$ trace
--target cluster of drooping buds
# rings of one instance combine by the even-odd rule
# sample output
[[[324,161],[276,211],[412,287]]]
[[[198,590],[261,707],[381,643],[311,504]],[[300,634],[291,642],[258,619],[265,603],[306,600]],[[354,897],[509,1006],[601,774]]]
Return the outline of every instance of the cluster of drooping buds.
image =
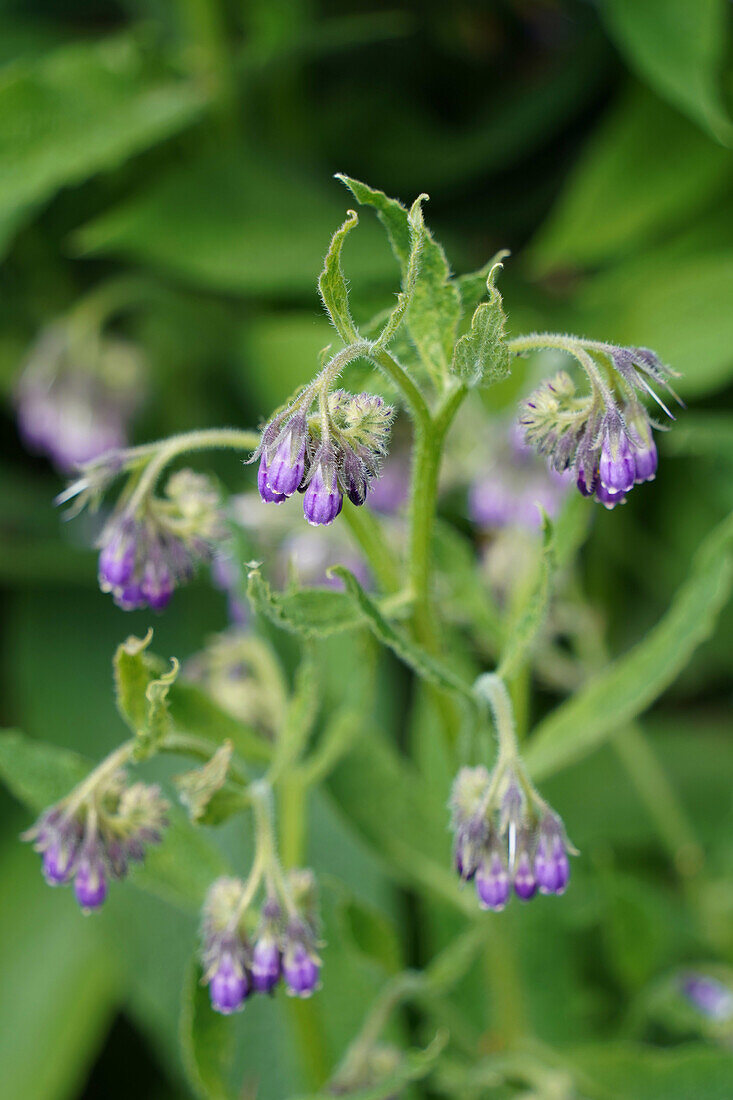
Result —
[[[59,469],[66,473],[108,451],[125,446],[129,422],[139,403],[142,390],[142,361],[138,350],[129,343],[94,332],[78,332],[68,323],[60,322],[43,331],[30,352],[16,386],[15,398],[19,431],[29,449],[48,455]]]
[[[339,390],[332,392],[316,413],[307,415],[316,390],[310,388],[284,412],[276,416],[264,429],[260,445],[252,459],[259,457],[258,486],[262,501],[280,504],[297,491],[304,493],[304,515],[311,525],[330,525],[341,511],[344,493],[357,507],[365,502],[371,483],[378,475],[381,460],[386,453],[387,442],[394,411],[381,397],[364,393],[355,395]]]
[[[462,768],[455,779],[451,797],[455,868],[463,881],[474,881],[480,907],[500,912],[510,899],[512,889],[518,898],[528,902],[536,893],[560,895],[566,890],[570,875],[568,855],[574,853],[559,817],[529,788],[522,784],[515,770],[499,765],[492,775],[482,766]]]
[[[602,355],[612,365],[612,380],[624,393],[624,400],[617,402],[612,388],[599,384],[600,366],[586,354],[585,359],[599,373],[590,375],[592,394],[579,396],[569,374],[562,372],[540,386],[523,404],[519,421],[528,444],[548,459],[551,469],[558,472],[571,471],[581,494],[593,497],[609,509],[625,502],[627,494],[635,484],[655,479],[658,458],[652,430],[655,426],[637,396],[637,391],[651,394],[667,415],[672,415],[655,393],[648,379],[669,389],[670,370],[649,349],[617,347],[593,343],[592,350]]]
[[[484,469],[470,484],[468,494],[468,510],[470,518],[479,528],[492,531],[507,527],[536,531],[541,528],[541,514],[538,504],[552,519],[556,516],[567,493],[569,473],[546,469],[525,442],[516,424],[512,426],[506,438],[493,448],[488,469]]]
[[[117,509],[104,528],[99,543],[100,552],[98,570],[100,588],[112,593],[115,603],[126,611],[148,606],[157,611],[164,609],[177,586],[190,580],[198,563],[210,559],[217,542],[225,537],[226,531],[217,490],[206,476],[182,469],[169,477],[163,497],[149,493],[138,503],[132,494],[130,501]]]
[[[202,928],[202,954],[203,980],[208,986],[212,1006],[217,1013],[230,1014],[242,1008],[246,1000],[253,992],[272,993],[282,978],[289,995],[307,999],[318,988],[321,963],[316,950],[316,918],[314,908],[314,879],[309,871],[293,871],[285,884],[288,894],[288,905],[283,905],[273,892],[268,894],[254,923],[254,935],[249,934],[254,920],[247,903],[248,885],[235,878],[220,878],[213,883],[205,901]]]
[[[146,845],[160,842],[166,825],[168,805],[157,786],[138,782],[128,786],[125,772],[119,769],[87,790],[86,784],[43,813],[33,827],[23,835],[42,856],[43,875],[50,885],[63,885],[73,881],[76,898],[85,913],[98,909],[107,897],[109,878],[121,879],[127,875],[130,864],[144,860]]]

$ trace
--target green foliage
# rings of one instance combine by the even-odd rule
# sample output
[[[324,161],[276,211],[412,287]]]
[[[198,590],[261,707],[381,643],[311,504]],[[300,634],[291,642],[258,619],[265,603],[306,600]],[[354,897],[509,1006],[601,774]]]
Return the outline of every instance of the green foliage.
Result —
[[[466,385],[489,384],[500,380],[509,374],[511,356],[504,339],[505,317],[501,296],[495,286],[496,271],[501,268],[501,253],[499,258],[489,272],[486,283],[489,301],[476,307],[471,323],[470,331],[457,341],[453,352],[452,369]]]
[[[345,239],[352,229],[358,225],[358,215],[353,211],[349,211],[346,221],[333,237],[325,261],[325,265],[318,282],[319,291],[325,307],[334,326],[344,342],[348,344],[357,339],[357,332],[349,308],[347,283],[341,265],[341,253]]]
[[[207,992],[201,981],[201,969],[193,960],[187,973],[183,994],[180,1027],[181,1041],[185,1067],[196,1094],[203,1100],[233,1100],[235,1092],[228,1082],[234,1057],[234,1036],[228,1021],[212,1010]]]

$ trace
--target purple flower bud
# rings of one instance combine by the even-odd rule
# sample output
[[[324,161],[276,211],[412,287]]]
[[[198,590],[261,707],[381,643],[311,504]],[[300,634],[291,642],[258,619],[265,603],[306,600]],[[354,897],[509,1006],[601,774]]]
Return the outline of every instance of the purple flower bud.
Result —
[[[140,586],[141,598],[155,611],[162,611],[169,603],[174,591],[174,580],[169,569],[163,561],[154,559],[146,561]]]
[[[320,525],[325,526],[330,525],[341,512],[343,501],[343,496],[338,486],[335,467],[326,460],[321,459],[316,462],[315,469],[311,480],[307,487],[304,498],[304,512],[306,520],[312,525],[316,526]]]
[[[577,487],[583,496],[589,497],[594,495],[597,490],[599,482],[599,472],[596,464],[589,462],[581,462],[578,467],[577,474]]]
[[[85,912],[97,909],[103,904],[107,894],[107,884],[105,868],[100,855],[94,852],[87,852],[81,856],[76,872],[74,882],[74,890],[78,903]]]
[[[570,870],[568,857],[562,837],[558,832],[547,834],[543,832],[538,842],[534,866],[535,875],[540,892],[544,894],[563,894],[568,884],[570,876]]]
[[[284,953],[282,967],[284,979],[291,995],[306,998],[312,995],[318,985],[320,965],[316,957],[310,952],[302,941],[297,940],[287,945]]]
[[[522,850],[519,855],[514,873],[514,879],[513,883],[515,893],[520,900],[527,901],[531,899],[535,894],[537,890],[537,882],[531,864],[528,852],[526,850]]]
[[[278,944],[272,935],[265,933],[257,940],[253,950],[251,969],[252,982],[255,990],[259,992],[270,992],[278,982],[281,970],[281,958]]]
[[[504,862],[498,852],[494,851],[488,858],[481,863],[476,874],[476,890],[481,908],[493,910],[497,912],[503,910],[510,896],[511,886],[510,878]]]
[[[221,957],[216,969],[209,982],[209,990],[212,1008],[221,1014],[228,1015],[240,1009],[243,1005],[250,991],[245,971],[235,960],[230,952],[224,952]]]
[[[265,478],[269,491],[276,496],[286,498],[297,491],[305,472],[306,438],[306,418],[301,413],[292,419],[282,439],[266,467]]]
[[[601,451],[599,466],[600,483],[611,493],[625,493],[633,487],[635,479],[635,459],[629,439],[623,429],[613,427],[606,430]]]
[[[609,510],[613,509],[617,505],[626,503],[626,495],[622,492],[613,492],[607,488],[602,482],[599,482],[596,489],[596,500],[601,503]]]
[[[132,532],[121,531],[112,537],[100,552],[98,567],[99,583],[103,591],[108,591],[119,586],[123,586],[130,581],[134,573],[136,550],[134,536]]]
[[[369,477],[365,464],[353,451],[345,448],[342,453],[342,484],[351,503],[357,506],[363,505],[366,499],[369,488]]]
[[[137,581],[133,581],[115,590],[113,596],[115,604],[123,610],[136,610],[144,607],[146,602],[142,592],[141,586]]]
[[[73,873],[76,852],[72,846],[60,840],[55,840],[43,851],[42,864],[43,875],[47,883],[53,886],[66,884]]]
[[[638,483],[653,480],[656,475],[658,464],[658,455],[656,445],[651,438],[647,446],[635,450],[635,481]]]
[[[268,466],[265,454],[263,452],[260,462],[258,473],[258,488],[263,502],[279,504],[284,502],[288,498],[284,494],[273,491],[268,484]]]

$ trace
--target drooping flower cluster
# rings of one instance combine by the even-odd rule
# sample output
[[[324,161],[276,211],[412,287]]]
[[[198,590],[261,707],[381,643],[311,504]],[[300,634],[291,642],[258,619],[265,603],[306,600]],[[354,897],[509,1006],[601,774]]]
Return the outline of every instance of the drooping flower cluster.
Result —
[[[317,920],[315,910],[315,884],[310,871],[292,871],[286,883],[287,904],[270,891],[257,918],[250,910],[247,885],[237,878],[220,878],[212,884],[205,903],[202,926],[202,952],[203,980],[208,986],[212,1006],[217,1013],[230,1014],[242,1008],[246,1000],[253,992],[271,993],[282,978],[289,995],[307,999],[318,987],[321,962],[317,953]]]
[[[128,786],[125,771],[119,770],[80,796],[75,792],[43,813],[34,826],[23,835],[42,856],[43,875],[50,885],[65,885],[73,880],[76,899],[85,913],[99,908],[107,897],[109,878],[122,879],[127,875],[131,864],[144,860],[146,845],[160,843],[167,820],[168,805],[157,786],[138,782]]]
[[[394,411],[380,396],[363,393],[356,396],[341,390],[333,391],[315,414],[307,415],[313,397],[313,390],[308,390],[284,412],[275,417],[264,429],[260,446],[253,457],[259,457],[258,486],[263,502],[280,504],[297,491],[304,493],[303,507],[306,520],[313,525],[330,525],[341,512],[344,494],[357,506],[364,504],[373,480],[378,476],[381,460],[384,456]]]
[[[181,470],[169,477],[163,497],[149,493],[138,503],[133,495],[128,502],[117,509],[104,528],[99,542],[100,552],[98,570],[100,587],[113,595],[115,603],[126,611],[148,606],[157,611],[166,608],[176,587],[190,580],[198,563],[210,559],[216,544],[226,533],[217,490],[208,478],[188,470]]]
[[[637,395],[642,392],[651,394],[667,415],[672,415],[655,393],[649,380],[669,389],[670,371],[651,350],[640,348],[623,348],[602,344],[588,345],[612,365],[610,390],[604,382],[600,366],[586,353],[581,361],[590,364],[591,394],[578,395],[573,381],[565,371],[541,385],[523,404],[519,420],[527,442],[540,454],[547,456],[550,468],[558,472],[571,471],[581,494],[593,497],[609,509],[625,502],[627,494],[636,484],[655,479],[658,458],[652,430],[655,426]]]
[[[127,439],[129,422],[139,404],[142,390],[142,361],[136,348],[126,342],[97,333],[76,333],[69,324],[60,322],[44,330],[30,352],[15,389],[15,398],[19,431],[28,449],[48,455],[59,470],[66,473],[108,451],[125,446]]]
[[[512,889],[520,900],[529,901],[536,893],[561,895],[567,887],[570,875],[568,854],[574,854],[560,819],[531,789],[526,789],[515,771],[499,764],[492,774],[483,766],[461,768],[455,780],[451,800],[455,868],[463,881],[474,881],[480,907],[500,912],[510,900]]]

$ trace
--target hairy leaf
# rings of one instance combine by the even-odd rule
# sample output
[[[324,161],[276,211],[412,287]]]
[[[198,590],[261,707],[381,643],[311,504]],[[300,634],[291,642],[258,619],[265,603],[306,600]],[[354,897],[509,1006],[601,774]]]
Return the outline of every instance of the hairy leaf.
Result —
[[[341,254],[344,242],[349,232],[358,225],[358,216],[355,211],[348,211],[346,219],[340,229],[333,236],[318,283],[319,291],[324,305],[334,326],[346,345],[358,339],[358,333],[350,312],[347,282],[341,266]]]
[[[550,597],[552,581],[555,567],[555,548],[554,527],[548,516],[542,511],[542,551],[536,578],[534,582],[528,590],[507,629],[507,639],[497,673],[505,679],[509,679],[517,673],[529,654],[536,638],[544,623]]]
[[[504,331],[506,320],[501,296],[494,284],[496,273],[503,265],[499,259],[490,271],[486,283],[489,301],[477,307],[472,318],[470,331],[458,340],[453,351],[452,369],[466,385],[491,384],[507,376],[510,368],[511,356],[505,342]]]
[[[524,755],[534,777],[541,778],[578,759],[648,707],[674,680],[687,663],[697,647],[712,634],[719,613],[729,597],[733,578],[733,518],[732,514],[709,534],[694,558],[689,575],[676,594],[666,614],[644,639],[592,680],[578,694],[556,708],[539,726]]]

